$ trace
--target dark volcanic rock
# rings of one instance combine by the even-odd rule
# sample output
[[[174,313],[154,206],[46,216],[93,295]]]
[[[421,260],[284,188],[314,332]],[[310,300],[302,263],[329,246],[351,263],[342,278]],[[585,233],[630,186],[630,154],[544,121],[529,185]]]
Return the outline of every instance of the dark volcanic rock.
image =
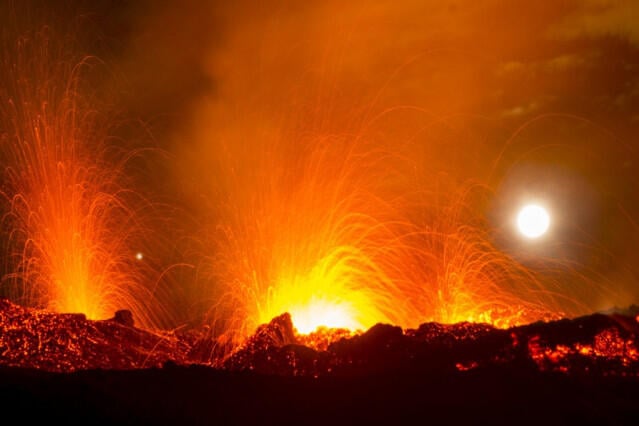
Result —
[[[41,310],[20,307],[5,299],[0,301],[0,365],[64,372],[88,369],[135,369],[159,366],[169,360],[181,363],[186,362],[187,347],[174,335],[167,333],[144,331],[112,320],[98,321],[87,320],[83,314],[57,314]]]
[[[355,336],[350,339],[344,339],[329,346],[328,352],[332,355],[335,373],[344,374],[354,373],[361,374],[383,371],[391,371],[403,368],[413,363],[416,352],[414,342],[410,338],[404,335],[403,330],[399,327],[380,323],[375,325],[362,335]]]
[[[259,326],[255,334],[251,337],[223,363],[223,368],[233,371],[254,371],[266,374],[300,375],[298,364],[313,365],[317,357],[316,351],[298,344],[291,319],[290,314],[286,313],[273,319],[270,323]],[[301,369],[306,373],[313,373],[305,368]]]
[[[577,374],[627,376],[639,376],[639,352],[637,348],[637,339],[639,335],[639,325],[635,318],[616,314],[610,315],[595,314],[572,319],[564,319],[548,323],[539,322],[510,329],[515,344],[520,348],[519,356],[525,356],[541,370]]]
[[[134,327],[134,323],[133,314],[128,310],[120,310],[116,311],[112,320],[113,321],[126,326],[130,327]]]
[[[113,320],[92,321],[75,314],[58,314],[20,307],[0,298],[0,408],[6,418],[20,418],[23,423],[185,425],[310,424],[412,424],[417,419],[434,424],[485,424],[498,425],[593,424],[639,425],[639,353],[636,346],[639,325],[633,316],[599,314],[547,323],[541,322],[504,330],[481,324],[464,323],[449,325],[430,323],[408,330],[382,323],[357,336],[345,336],[341,330],[335,339],[318,351],[300,344],[287,313],[264,325],[228,358],[218,364],[193,365],[220,346],[207,328],[197,328],[181,334],[148,332]]]
[[[499,330],[488,324],[482,324],[465,322],[447,325],[431,322],[422,324],[415,330],[407,330],[407,334],[431,343],[437,343],[448,346],[452,346],[461,342],[474,341],[484,338],[489,335]]]
[[[350,336],[343,330],[335,330],[335,339],[324,339],[327,343],[313,348],[304,346],[303,341],[312,346],[313,340],[307,336],[298,340],[289,314],[284,314],[261,326],[238,348],[231,348],[229,342],[214,337],[212,331],[205,327],[180,333],[156,332],[134,328],[130,311],[120,311],[110,320],[92,321],[79,314],[59,314],[17,306],[5,299],[0,299],[0,365],[25,367],[51,371],[70,371],[92,369],[133,369],[200,364],[235,372],[255,372],[268,375],[317,377],[324,376],[348,377],[387,374],[454,374],[470,370],[511,369],[594,376],[639,377],[639,351],[637,347],[639,324],[634,316],[595,314],[578,318],[549,322],[540,322],[504,330],[484,324],[464,323],[448,325],[427,322],[416,329],[403,330],[399,327],[387,324],[377,324],[364,333]],[[325,330],[316,336],[327,338],[332,330]]]
[[[634,317],[595,314],[589,316],[546,323],[541,322],[505,330],[483,324],[463,323],[448,325],[427,322],[413,331],[386,324],[377,324],[364,333],[332,342],[325,350],[317,351],[289,343],[295,337],[290,335],[290,322],[288,317],[279,317],[270,324],[260,327],[254,336],[224,364],[224,368],[235,371],[254,371],[267,374],[302,375],[366,376],[392,372],[448,374],[481,368],[516,368],[520,370],[549,371],[562,373],[631,376],[639,375],[639,354],[636,343],[639,327]]]

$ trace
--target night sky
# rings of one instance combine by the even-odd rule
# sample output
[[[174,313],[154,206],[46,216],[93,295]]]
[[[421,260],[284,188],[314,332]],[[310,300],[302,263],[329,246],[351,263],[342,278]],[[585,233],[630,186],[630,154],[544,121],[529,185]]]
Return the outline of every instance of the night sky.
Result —
[[[399,175],[422,182],[432,192],[441,178],[454,183],[478,181],[490,188],[490,196],[472,206],[487,221],[495,246],[534,268],[545,259],[554,259],[603,282],[613,296],[578,294],[596,309],[639,302],[639,173],[639,3],[631,0],[519,1],[234,1],[100,1],[14,2],[2,0],[2,27],[23,29],[49,25],[61,33],[72,32],[75,52],[95,56],[100,62],[88,72],[86,89],[122,123],[113,133],[137,148],[150,148],[152,152],[135,160],[130,168],[138,190],[155,203],[166,223],[153,232],[163,238],[161,248],[145,249],[147,257],[166,270],[174,263],[192,266],[171,269],[169,284],[202,278],[196,253],[208,250],[199,237],[203,228],[214,228],[230,186],[217,165],[220,160],[214,140],[226,139],[250,161],[259,162],[254,153],[266,148],[255,140],[266,135],[279,141],[300,134],[299,142],[284,144],[291,157],[301,156],[309,146],[304,135],[354,135],[373,140],[373,145],[414,161],[414,173],[402,162],[392,163]],[[538,241],[525,241],[514,231],[513,218],[518,207],[527,201],[538,201],[549,209],[553,221],[548,235]],[[196,289],[170,291],[176,299],[197,313]],[[242,175],[253,192],[260,192],[260,178]],[[407,186],[393,181],[380,187]],[[578,287],[578,277],[565,282]]]

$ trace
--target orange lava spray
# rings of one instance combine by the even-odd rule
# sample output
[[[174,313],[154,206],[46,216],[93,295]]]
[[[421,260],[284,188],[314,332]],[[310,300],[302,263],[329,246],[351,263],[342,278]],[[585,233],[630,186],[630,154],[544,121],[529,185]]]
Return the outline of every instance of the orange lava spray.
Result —
[[[107,319],[118,309],[130,309],[138,323],[144,326],[157,324],[157,307],[154,303],[147,268],[134,257],[143,232],[139,220],[143,204],[139,196],[125,186],[124,168],[130,153],[120,151],[109,137],[110,119],[96,108],[97,100],[89,96],[83,73],[90,68],[92,59],[75,53],[73,36],[62,36],[49,26],[39,30],[16,33],[4,28],[1,62],[0,112],[1,150],[3,158],[4,229],[7,234],[7,273],[3,281],[10,296],[24,305],[42,307],[55,311],[84,313],[89,319]]]
[[[481,79],[466,69],[472,60],[481,72],[495,73],[486,57],[458,47],[440,49],[438,37],[424,33],[422,16],[431,16],[431,7],[412,3],[403,8],[380,4],[378,9],[339,5],[323,2],[298,8],[251,9],[244,17],[223,16],[235,24],[221,42],[222,47],[203,60],[216,89],[195,104],[195,113],[179,141],[183,156],[179,172],[192,185],[200,224],[197,235],[201,245],[199,274],[196,278],[200,299],[211,302],[210,316],[216,330],[239,342],[260,324],[288,311],[299,332],[307,332],[318,326],[364,329],[380,321],[411,328],[425,321],[445,322],[474,321],[506,326],[588,312],[598,283],[584,282],[580,290],[561,281],[567,276],[582,279],[561,256],[549,259],[540,255],[534,267],[514,250],[507,251],[497,244],[499,230],[489,221],[490,204],[499,184],[490,167],[507,158],[499,155],[504,139],[485,142],[481,130],[496,121],[473,113],[482,103]],[[464,32],[464,25],[448,25],[445,30]]]

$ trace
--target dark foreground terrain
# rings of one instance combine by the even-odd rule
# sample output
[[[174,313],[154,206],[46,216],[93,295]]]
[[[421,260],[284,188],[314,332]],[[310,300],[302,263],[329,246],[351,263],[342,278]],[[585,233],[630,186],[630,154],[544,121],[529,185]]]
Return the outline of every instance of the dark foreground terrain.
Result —
[[[246,373],[231,373],[200,366],[122,371],[84,371],[72,373],[50,373],[39,371],[15,369],[0,369],[3,419],[16,419],[3,424],[31,424],[35,423],[141,425],[236,425],[240,424],[275,425],[431,424],[532,425],[639,425],[639,382],[625,378],[587,378],[506,368],[479,370],[445,375],[403,374],[384,374],[359,377],[325,377],[321,378],[268,376]]]
[[[528,325],[502,330],[483,324],[424,324],[411,331],[381,323],[355,337],[316,336],[310,340],[295,335],[288,314],[260,327],[242,348],[221,359],[216,342],[203,332],[154,333],[136,328],[125,311],[108,321],[89,321],[81,315],[62,315],[26,309],[0,299],[0,411],[4,424],[34,424],[228,425],[241,424],[272,425],[401,424],[564,425],[639,425],[639,357],[636,344],[639,328],[635,314],[597,314],[574,319]]]

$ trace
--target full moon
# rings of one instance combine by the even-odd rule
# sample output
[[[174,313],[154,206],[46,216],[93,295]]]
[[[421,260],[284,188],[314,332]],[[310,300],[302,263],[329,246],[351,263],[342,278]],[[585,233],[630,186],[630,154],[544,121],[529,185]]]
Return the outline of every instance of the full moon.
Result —
[[[550,218],[546,209],[538,205],[534,205],[527,205],[520,210],[517,219],[517,225],[520,232],[525,236],[529,238],[537,238],[544,234],[548,229],[550,222]]]

